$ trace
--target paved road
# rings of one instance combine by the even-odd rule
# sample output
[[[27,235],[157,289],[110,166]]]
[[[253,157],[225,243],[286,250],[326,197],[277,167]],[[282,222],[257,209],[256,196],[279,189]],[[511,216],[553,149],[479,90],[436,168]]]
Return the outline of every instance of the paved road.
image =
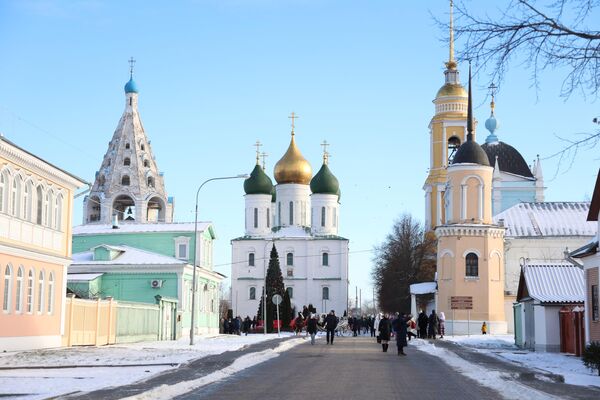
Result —
[[[371,338],[360,337],[356,338],[337,338],[333,346],[326,345],[324,340],[319,340],[316,345],[302,344],[282,354],[278,357],[248,369],[222,382],[198,389],[176,399],[225,399],[264,400],[265,396],[273,398],[284,398],[288,400],[304,400],[308,398],[325,399],[416,399],[423,400],[458,399],[491,400],[503,398],[495,392],[478,384],[455,372],[437,358],[409,347],[406,357],[397,356],[395,347],[391,345],[388,353],[382,353],[381,348]]]

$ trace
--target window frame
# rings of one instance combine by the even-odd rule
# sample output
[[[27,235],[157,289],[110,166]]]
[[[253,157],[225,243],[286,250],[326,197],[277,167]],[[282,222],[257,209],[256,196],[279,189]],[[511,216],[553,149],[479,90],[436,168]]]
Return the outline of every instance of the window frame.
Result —
[[[479,277],[479,270],[478,266],[479,256],[473,252],[469,252],[465,257],[465,277],[473,279]]]
[[[600,319],[600,311],[599,306],[600,308],[599,299],[599,285],[591,285],[590,291],[591,301],[591,318],[593,322],[598,322]]]
[[[37,310],[37,314],[43,314],[44,308],[44,296],[45,290],[44,292],[45,286],[44,288],[45,280],[45,274],[43,270],[40,270],[38,277],[38,297]]]
[[[323,286],[322,289],[322,300],[330,300],[330,291],[328,286]]]
[[[28,272],[27,278],[26,297],[26,310],[27,314],[33,314],[34,309],[35,295],[34,293],[35,289],[35,272],[34,268],[30,268]]]
[[[286,252],[286,266],[291,267],[295,266],[294,265],[294,253],[290,251]]]
[[[248,299],[251,300],[256,300],[256,286],[250,286],[248,292]]]
[[[24,270],[23,266],[19,266],[16,276],[16,282],[15,305],[15,314],[23,314],[23,300],[24,274]]]
[[[3,304],[2,309],[3,313],[7,314],[11,313],[12,300],[13,284],[13,269],[11,264],[6,264],[4,270],[3,279],[4,283],[3,294]]]
[[[48,301],[46,305],[47,307],[47,314],[51,316],[54,312],[54,302],[55,284],[54,273],[52,270],[49,274],[48,280],[47,293],[48,297]]]
[[[324,266],[329,266],[329,252],[325,251],[323,253],[322,251],[322,256],[321,265]]]
[[[255,253],[253,252],[249,252],[248,255],[248,266],[252,266],[252,267],[256,266],[255,259]]]

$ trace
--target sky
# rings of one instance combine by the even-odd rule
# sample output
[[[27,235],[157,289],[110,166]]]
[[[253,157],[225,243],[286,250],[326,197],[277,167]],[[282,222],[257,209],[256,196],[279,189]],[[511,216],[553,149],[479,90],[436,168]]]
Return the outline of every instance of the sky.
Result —
[[[125,106],[123,87],[129,77],[128,59],[134,56],[140,114],[160,170],[164,172],[167,193],[175,198],[176,221],[193,221],[194,197],[199,184],[209,178],[250,173],[255,163],[254,142],[263,142],[269,176],[289,145],[290,112],[297,113],[295,140],[316,174],[322,162],[320,142],[331,142],[329,164],[341,186],[340,235],[350,239],[350,293],[361,288],[363,302],[369,302],[372,292],[371,272],[374,247],[382,243],[397,218],[406,212],[424,221],[424,193],[422,189],[429,164],[429,122],[434,113],[433,98],[444,81],[444,62],[448,57],[447,34],[433,19],[448,19],[448,0],[415,1],[289,0],[186,0],[175,2],[75,0],[67,1],[0,1],[0,132],[20,146],[86,180],[92,181]],[[532,87],[531,72],[518,63],[512,65],[496,97],[499,138],[517,148],[530,163],[539,153],[546,181],[546,201],[589,201],[598,168],[598,148],[579,152],[571,165],[548,157],[566,145],[560,138],[577,139],[581,133],[594,131],[592,118],[600,115],[597,102],[575,92],[568,100],[559,96],[565,71],[543,71],[538,89]],[[213,221],[218,238],[214,250],[215,269],[230,276],[231,239],[244,234],[243,180],[215,181],[205,186],[200,194],[200,219]],[[477,138],[481,143],[487,134],[482,124],[490,114],[486,75],[481,74],[473,78],[474,113],[480,123]],[[490,13],[507,3],[466,1],[475,13]],[[73,211],[76,225],[82,221],[82,198],[77,200]],[[467,82],[467,64],[459,64],[463,84]]]

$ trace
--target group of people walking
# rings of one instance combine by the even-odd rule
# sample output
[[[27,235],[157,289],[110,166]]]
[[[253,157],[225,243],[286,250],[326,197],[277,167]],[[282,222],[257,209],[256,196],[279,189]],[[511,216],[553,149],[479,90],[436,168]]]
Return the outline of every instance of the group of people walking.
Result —
[[[429,316],[422,310],[419,315],[417,319],[418,333],[418,337],[424,339],[428,338],[431,339],[436,339],[438,334],[443,339],[445,332],[445,316],[443,312],[438,315],[433,309]]]

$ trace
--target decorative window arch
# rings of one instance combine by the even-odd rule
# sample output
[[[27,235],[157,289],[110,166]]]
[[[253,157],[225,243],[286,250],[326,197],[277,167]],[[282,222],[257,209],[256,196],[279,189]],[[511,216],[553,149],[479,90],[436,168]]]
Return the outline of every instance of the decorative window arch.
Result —
[[[124,158],[123,165],[126,166],[130,166],[131,164],[131,159],[129,157],[125,157],[127,158]]]
[[[10,313],[11,307],[12,295],[13,277],[12,272],[12,268],[10,264],[6,264],[4,271],[4,281],[3,300],[3,304],[2,309],[4,313]]]
[[[18,218],[21,216],[21,206],[22,198],[21,200],[22,184],[22,180],[18,174],[15,174],[12,184],[11,195],[11,214]]]
[[[50,272],[49,275],[48,280],[47,293],[48,297],[47,302],[47,311],[49,315],[53,314],[54,308],[54,295],[55,291],[54,272]]]
[[[321,207],[321,227],[325,227],[326,223],[326,209],[323,205],[323,207]]]
[[[253,286],[249,288],[249,300],[256,300],[256,287]]]
[[[326,286],[322,288],[322,299],[325,300],[329,300],[329,287]]]
[[[128,175],[124,175],[121,180],[121,185],[125,186],[129,186],[130,184],[130,177]]]
[[[293,252],[288,252],[286,255],[286,266],[293,266],[294,264],[294,256]]]
[[[254,252],[250,252],[249,254],[248,252],[248,265],[251,266],[255,266],[255,254]]]
[[[16,285],[15,308],[15,313],[22,313],[23,309],[23,287],[24,271],[21,265],[18,269],[16,277]]]
[[[35,273],[33,268],[30,268],[28,274],[27,282],[26,303],[26,309],[29,314],[33,313],[34,305],[34,275]]]
[[[287,287],[286,290],[287,293],[289,298],[292,299],[293,299],[293,293],[294,295],[293,287]]]
[[[44,272],[42,269],[39,273],[38,280],[38,303],[37,310],[38,314],[39,314],[43,313],[44,307]]]
[[[468,277],[477,277],[479,276],[478,271],[478,260],[479,258],[477,254],[471,252],[466,255],[465,260],[466,271],[465,274]]]
[[[38,185],[36,189],[36,224],[41,225],[42,225],[43,219],[43,201],[44,197],[42,185]]]
[[[322,266],[329,266],[329,253],[327,252],[323,252],[322,255]]]

